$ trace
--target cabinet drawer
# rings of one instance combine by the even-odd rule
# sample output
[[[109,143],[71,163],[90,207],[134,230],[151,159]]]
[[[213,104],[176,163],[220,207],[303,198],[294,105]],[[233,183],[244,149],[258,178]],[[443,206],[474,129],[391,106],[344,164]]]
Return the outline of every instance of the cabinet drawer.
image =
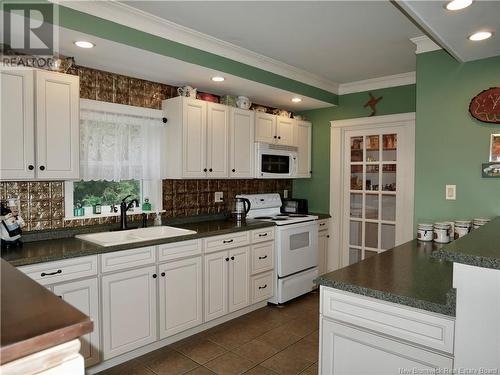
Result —
[[[215,236],[204,239],[204,249],[206,253],[209,253],[221,250],[228,249],[236,247],[248,245],[250,242],[250,232],[238,232],[225,235]]]
[[[318,220],[318,230],[321,231],[328,230],[329,228],[329,221],[328,219],[324,219],[322,220]]]
[[[267,227],[269,228],[265,228],[252,231],[251,234],[252,243],[256,243],[274,240],[274,227]]]
[[[263,244],[253,245],[251,249],[251,274],[259,273],[265,271],[272,270],[274,266],[274,242],[268,242]]]
[[[66,260],[50,262],[27,266],[19,267],[19,269],[32,279],[43,285],[54,284],[79,278],[97,275],[97,255],[81,257]]]
[[[269,272],[267,273],[251,277],[251,297],[252,303],[255,303],[273,297],[273,272]]]
[[[455,319],[448,317],[387,302],[383,302],[373,298],[361,296],[347,292],[336,291],[321,287],[321,312],[323,316],[339,321],[344,322],[387,335],[448,353],[453,354],[454,330]]]
[[[101,256],[101,270],[103,273],[145,265],[156,263],[156,250],[155,246],[146,247],[103,254]]]
[[[159,253],[158,251],[159,262],[160,262],[201,254],[201,239],[195,239],[197,240],[192,240],[166,244],[158,246]]]

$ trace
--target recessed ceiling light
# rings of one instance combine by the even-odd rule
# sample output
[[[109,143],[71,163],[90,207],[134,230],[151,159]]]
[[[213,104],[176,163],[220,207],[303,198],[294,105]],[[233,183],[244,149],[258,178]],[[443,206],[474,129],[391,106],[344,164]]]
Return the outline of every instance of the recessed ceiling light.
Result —
[[[473,0],[452,0],[446,4],[446,9],[453,11],[458,10],[464,9],[472,4]]]
[[[490,38],[492,35],[492,33],[488,31],[479,31],[481,32],[477,32],[469,36],[468,39],[472,41],[481,41]]]
[[[77,41],[73,43],[80,48],[87,48],[85,49],[93,48],[95,45],[93,43],[86,41]]]
[[[220,76],[215,76],[211,78],[212,81],[217,82],[222,82],[226,79],[224,77]]]
[[[302,99],[298,97],[295,97],[291,99],[293,101],[291,102],[298,103],[302,101]]]

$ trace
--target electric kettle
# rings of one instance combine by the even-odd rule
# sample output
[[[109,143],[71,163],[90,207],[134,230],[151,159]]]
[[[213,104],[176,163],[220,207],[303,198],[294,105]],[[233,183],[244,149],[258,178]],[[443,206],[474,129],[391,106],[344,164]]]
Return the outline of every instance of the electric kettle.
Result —
[[[250,209],[251,205],[250,201],[247,198],[235,197],[232,203],[231,212],[231,219],[234,221],[239,222],[243,222],[246,220],[246,216]]]

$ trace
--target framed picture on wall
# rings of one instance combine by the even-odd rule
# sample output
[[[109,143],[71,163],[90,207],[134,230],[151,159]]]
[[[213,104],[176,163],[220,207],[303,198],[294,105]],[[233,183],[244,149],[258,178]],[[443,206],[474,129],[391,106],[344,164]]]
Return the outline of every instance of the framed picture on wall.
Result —
[[[500,162],[491,162],[489,163],[483,163],[482,166],[482,177],[491,178],[500,178]]]
[[[492,162],[500,162],[500,134],[491,134],[490,149],[490,156],[489,161]]]

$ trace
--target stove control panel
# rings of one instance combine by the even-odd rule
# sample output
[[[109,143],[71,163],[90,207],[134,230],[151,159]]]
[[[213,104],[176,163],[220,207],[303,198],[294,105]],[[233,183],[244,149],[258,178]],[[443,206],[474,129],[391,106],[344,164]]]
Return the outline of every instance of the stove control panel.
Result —
[[[280,208],[282,205],[282,203],[280,195],[276,193],[270,194],[261,194],[241,195],[237,195],[237,197],[245,198],[250,200],[251,205],[251,210],[263,209],[268,208]]]

